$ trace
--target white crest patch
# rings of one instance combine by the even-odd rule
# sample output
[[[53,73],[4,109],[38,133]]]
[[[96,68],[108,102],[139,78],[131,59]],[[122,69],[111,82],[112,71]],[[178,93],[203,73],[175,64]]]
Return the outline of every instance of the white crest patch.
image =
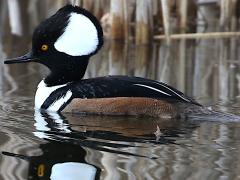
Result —
[[[87,17],[81,14],[73,13],[71,13],[69,18],[69,22],[63,33],[57,40],[54,45],[54,46],[58,51],[63,52],[69,55],[73,56],[77,56],[88,55],[96,50],[99,43],[98,37],[98,33],[96,28],[92,21]]]
[[[50,87],[46,87],[48,86],[44,83],[44,80],[43,80],[39,83],[35,96],[35,109],[40,109],[45,100],[49,97],[52,92],[59,88],[66,86],[67,84]]]

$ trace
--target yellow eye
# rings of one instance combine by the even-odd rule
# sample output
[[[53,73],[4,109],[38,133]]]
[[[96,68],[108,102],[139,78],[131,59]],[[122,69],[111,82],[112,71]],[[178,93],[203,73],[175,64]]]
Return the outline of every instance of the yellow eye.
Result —
[[[48,49],[48,45],[44,44],[41,46],[41,50],[43,51],[47,51]]]

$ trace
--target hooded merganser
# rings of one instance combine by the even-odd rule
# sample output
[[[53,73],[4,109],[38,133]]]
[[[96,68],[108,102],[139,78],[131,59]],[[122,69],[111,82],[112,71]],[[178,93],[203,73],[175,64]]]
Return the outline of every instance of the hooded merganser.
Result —
[[[70,5],[66,6],[57,11],[54,15],[42,22],[34,31],[32,41],[32,50],[25,55],[17,58],[6,60],[5,64],[32,62],[37,62],[45,65],[50,69],[51,73],[44,79],[40,83],[36,92],[35,99],[35,108],[50,111],[81,112],[86,113],[118,115],[129,115],[170,116],[172,117],[180,114],[182,111],[187,112],[186,107],[197,107],[201,109],[201,105],[191,98],[164,83],[138,77],[118,76],[110,76],[87,79],[82,79],[85,73],[89,59],[93,55],[103,46],[103,34],[101,26],[97,19],[89,12],[79,7]]]

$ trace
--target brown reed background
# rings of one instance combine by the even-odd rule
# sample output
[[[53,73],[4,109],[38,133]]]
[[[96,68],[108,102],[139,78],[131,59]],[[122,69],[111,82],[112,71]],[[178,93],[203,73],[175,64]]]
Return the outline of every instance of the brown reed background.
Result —
[[[54,13],[58,9],[68,3],[80,6],[92,12],[101,22],[104,29],[105,36],[110,39],[119,40],[127,42],[131,41],[137,44],[149,44],[153,40],[166,39],[169,45],[171,39],[186,38],[204,38],[227,37],[240,36],[239,30],[240,20],[240,0],[54,0],[5,0],[0,0],[1,24],[3,33],[3,37],[8,37],[7,32],[11,32],[17,36],[23,36],[27,37],[31,36],[32,30],[40,21]]]

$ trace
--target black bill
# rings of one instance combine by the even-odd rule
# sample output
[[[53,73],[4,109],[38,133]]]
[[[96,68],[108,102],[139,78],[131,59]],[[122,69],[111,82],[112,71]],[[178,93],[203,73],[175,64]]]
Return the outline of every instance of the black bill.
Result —
[[[37,60],[37,58],[32,55],[32,52],[30,52],[22,56],[10,59],[5,60],[4,63],[7,64],[20,63],[24,63],[31,62],[35,60]]]

